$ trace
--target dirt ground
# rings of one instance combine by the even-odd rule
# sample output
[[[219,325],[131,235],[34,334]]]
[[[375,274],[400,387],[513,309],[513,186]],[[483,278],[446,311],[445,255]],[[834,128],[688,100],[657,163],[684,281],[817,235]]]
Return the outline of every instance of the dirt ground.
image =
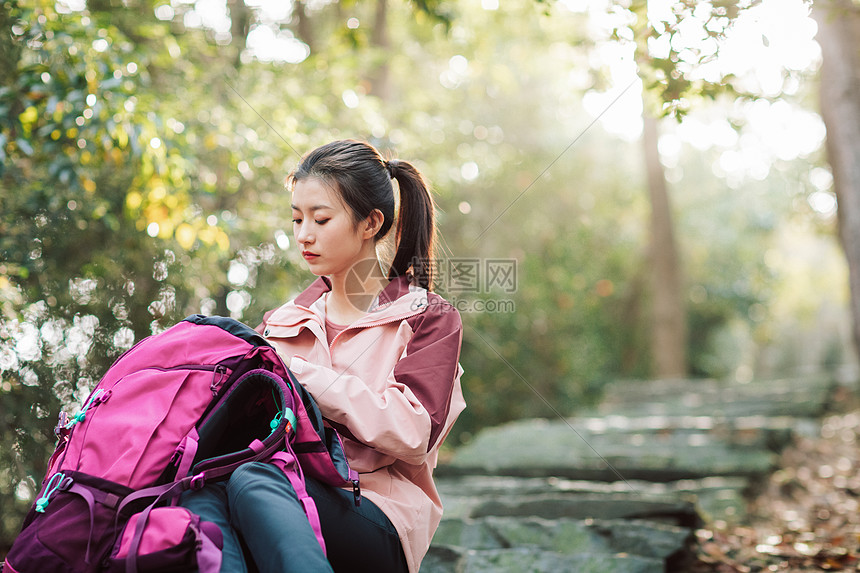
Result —
[[[860,571],[860,447],[857,433],[860,426],[860,410],[824,418],[819,437],[799,439],[781,455],[779,468],[753,492],[750,511],[751,517],[745,525],[731,527],[718,522],[697,531],[696,562],[683,564],[679,570],[692,573],[723,572],[753,572]]]

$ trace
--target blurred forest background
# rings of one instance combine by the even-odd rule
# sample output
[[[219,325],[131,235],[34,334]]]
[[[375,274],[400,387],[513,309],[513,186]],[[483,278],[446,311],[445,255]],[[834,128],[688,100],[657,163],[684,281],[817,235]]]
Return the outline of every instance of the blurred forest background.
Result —
[[[264,312],[290,299],[312,280],[293,244],[285,178],[303,152],[334,138],[363,138],[394,156],[417,162],[437,192],[443,248],[439,292],[464,305],[464,389],[469,406],[455,429],[451,444],[462,443],[482,427],[517,418],[573,414],[596,403],[607,380],[705,376],[736,381],[824,372],[850,379],[855,372],[848,262],[838,236],[837,197],[819,96],[822,55],[809,5],[800,0],[758,1],[511,0],[331,2],[326,0],[0,0],[0,455],[0,547],[7,548],[37,490],[51,448],[57,413],[83,400],[112,360],[131,345],[193,313],[229,315],[255,326]],[[485,274],[466,284],[450,272],[463,262]],[[513,285],[486,274],[496,262],[516,271]]]

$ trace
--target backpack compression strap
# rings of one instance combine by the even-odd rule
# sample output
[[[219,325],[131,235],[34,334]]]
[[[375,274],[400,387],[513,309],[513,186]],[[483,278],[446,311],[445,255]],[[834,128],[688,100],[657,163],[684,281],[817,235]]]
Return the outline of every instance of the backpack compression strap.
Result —
[[[325,556],[326,549],[324,540],[322,534],[319,514],[316,505],[314,501],[307,492],[303,475],[300,464],[292,451],[292,448],[288,446],[287,451],[279,451],[273,454],[271,458],[271,463],[281,469],[291,484],[298,498],[301,502],[310,524]]]

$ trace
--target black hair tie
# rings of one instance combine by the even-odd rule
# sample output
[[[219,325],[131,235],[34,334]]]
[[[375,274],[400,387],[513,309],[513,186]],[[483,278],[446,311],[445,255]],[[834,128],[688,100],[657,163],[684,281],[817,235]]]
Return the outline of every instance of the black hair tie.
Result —
[[[389,161],[384,159],[383,164],[388,172],[391,179],[395,179],[395,169],[397,165],[396,160]]]

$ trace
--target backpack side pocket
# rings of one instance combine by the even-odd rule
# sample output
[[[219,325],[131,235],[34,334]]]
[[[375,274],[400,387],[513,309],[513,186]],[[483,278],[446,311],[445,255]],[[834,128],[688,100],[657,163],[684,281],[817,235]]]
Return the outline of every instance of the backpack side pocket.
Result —
[[[154,507],[149,511],[135,514],[130,518],[115,545],[109,561],[108,572],[113,573],[124,573],[128,571],[170,573],[197,571],[201,573],[216,573],[220,570],[223,542],[222,531],[213,523],[204,521],[197,515],[186,508],[177,506]]]

